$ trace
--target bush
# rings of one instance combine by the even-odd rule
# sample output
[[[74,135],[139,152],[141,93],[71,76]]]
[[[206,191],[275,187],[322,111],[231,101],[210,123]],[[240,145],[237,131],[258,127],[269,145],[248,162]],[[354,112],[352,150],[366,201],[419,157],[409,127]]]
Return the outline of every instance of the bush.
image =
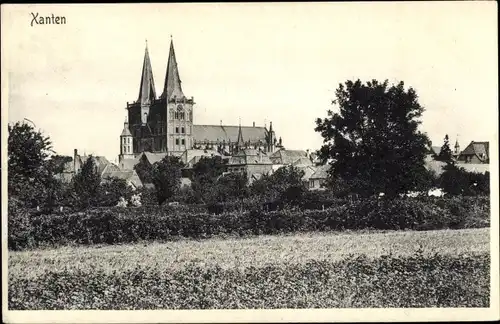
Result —
[[[103,310],[156,309],[237,309],[260,308],[350,308],[389,307],[489,307],[490,287],[490,259],[488,254],[447,256],[438,255],[426,256],[418,252],[408,257],[383,256],[375,259],[369,259],[363,256],[351,257],[335,262],[319,260],[311,260],[306,263],[292,264],[271,264],[261,267],[223,268],[217,265],[213,266],[188,265],[179,269],[168,269],[155,264],[116,272],[74,270],[69,264],[67,269],[49,269],[39,277],[9,277],[8,300],[9,309],[26,310],[99,309]]]
[[[468,172],[459,166],[451,164],[449,164],[444,167],[444,171],[441,175],[438,180],[439,185],[444,191],[450,195],[472,196],[483,195],[490,195],[490,173],[486,172],[485,174]]]
[[[398,230],[402,229],[419,230],[470,228],[489,226],[490,212],[488,197],[469,197],[460,202],[460,198],[426,198],[416,198],[347,200],[341,201],[323,210],[280,210],[268,212],[261,209],[254,209],[242,212],[221,210],[219,206],[212,206],[211,212],[207,213],[204,205],[192,206],[145,206],[134,208],[96,208],[76,213],[56,213],[49,215],[31,215],[28,222],[26,217],[13,210],[9,222],[14,222],[9,232],[9,247],[16,249],[47,245],[58,245],[72,243],[83,244],[136,242],[142,240],[173,240],[180,237],[203,238],[219,235],[242,235],[341,230],[377,229],[384,230]],[[26,235],[30,235],[30,244],[26,243]]]

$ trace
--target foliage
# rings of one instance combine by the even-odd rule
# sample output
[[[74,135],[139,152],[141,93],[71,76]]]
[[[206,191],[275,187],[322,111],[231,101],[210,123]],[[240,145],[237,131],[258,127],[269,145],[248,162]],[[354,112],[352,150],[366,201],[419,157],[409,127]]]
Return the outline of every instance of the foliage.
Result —
[[[222,175],[226,168],[225,164],[220,156],[216,156],[212,157],[202,157],[193,167],[191,173],[192,179],[192,187],[196,202],[215,203],[214,199],[213,190],[216,185],[217,181]]]
[[[381,307],[385,308],[448,307],[490,307],[490,256],[486,253],[475,255],[424,255],[420,250],[412,255],[395,257],[387,254],[372,259],[362,255],[350,256],[338,261],[311,259],[304,263],[275,264],[271,262],[266,266],[228,267],[213,265],[190,264],[180,268],[166,268],[160,263],[135,268],[109,272],[102,269],[89,271],[74,269],[69,265],[61,269],[49,269],[34,278],[25,275],[15,276],[9,271],[8,309],[25,310],[99,309],[104,310],[187,309],[306,308],[360,308]]]
[[[152,182],[155,187],[158,204],[160,205],[169,199],[173,197],[179,192],[180,188],[181,169],[183,164],[178,157],[170,156],[166,156],[160,161],[153,164],[152,169]]]
[[[227,234],[243,236],[258,234],[277,234],[282,233],[369,229],[392,230],[406,229],[421,230],[472,228],[490,226],[490,212],[489,197],[480,197],[440,198],[426,197],[417,198],[342,200],[335,200],[323,210],[282,210],[270,212],[254,209],[249,212],[241,212],[237,209],[230,213],[215,214],[193,209],[189,206],[168,207],[146,206],[131,209],[111,208],[99,208],[76,213],[55,213],[51,215],[35,215],[29,218],[30,224],[25,226],[32,229],[19,236],[9,236],[9,246],[22,247],[24,241],[33,241],[33,246],[54,245],[62,245],[71,243],[84,245],[105,243],[110,244],[133,242],[141,240],[174,240],[182,237],[203,238]]]
[[[241,200],[248,196],[247,177],[246,173],[229,173],[219,177],[215,183],[211,192],[210,202],[224,202],[237,200]]]
[[[134,169],[143,184],[152,184],[153,182],[153,168],[152,166],[147,159],[143,156],[140,160],[134,167]]]
[[[452,159],[452,152],[449,143],[449,139],[448,134],[446,134],[444,140],[443,146],[442,146],[439,154],[436,159],[436,160],[445,162],[450,163],[451,163]]]
[[[33,126],[25,123],[18,122],[8,126],[8,189],[9,195],[17,198],[19,202],[27,207],[31,207],[47,205],[52,208],[59,184],[54,178],[55,169],[48,156],[53,153],[50,138],[43,135],[40,131],[36,131]]]
[[[264,175],[259,179],[253,182],[250,189],[251,194],[265,201],[275,201],[279,200],[285,203],[289,203],[293,205],[298,203],[306,190],[306,186],[302,179],[304,175],[304,171],[292,166],[286,166],[280,168],[270,175]]]
[[[8,178],[13,182],[23,179],[35,179],[39,177],[41,169],[45,166],[45,162],[52,151],[52,144],[49,138],[44,136],[40,131],[35,131],[34,127],[25,123],[18,122],[13,125],[8,126],[9,137],[8,138]]]
[[[443,189],[447,193],[451,195],[462,195],[466,196],[483,195],[490,195],[490,173],[486,172],[485,174],[469,172],[458,166],[453,164],[448,164],[443,167],[444,171],[438,179],[439,187]]]
[[[99,198],[100,191],[101,177],[98,172],[96,164],[93,156],[89,156],[84,162],[79,172],[72,178],[73,189],[76,197],[77,203],[79,206],[84,208],[98,205],[97,201]]]
[[[133,191],[124,179],[112,178],[108,179],[100,185],[96,205],[98,206],[107,207],[116,206],[116,205],[122,196],[127,202],[132,198]]]
[[[348,81],[337,89],[335,102],[339,105],[339,113],[328,112],[328,119],[317,119],[315,131],[319,132],[324,139],[324,144],[318,154],[323,162],[332,161],[331,176],[340,177],[351,184],[353,192],[367,196],[383,192],[388,196],[394,196],[426,186],[428,178],[423,162],[430,142],[426,135],[418,130],[424,108],[418,103],[416,91],[411,88],[405,91],[403,82],[389,87],[387,81],[380,83],[375,80],[364,84],[358,79],[356,82]]]

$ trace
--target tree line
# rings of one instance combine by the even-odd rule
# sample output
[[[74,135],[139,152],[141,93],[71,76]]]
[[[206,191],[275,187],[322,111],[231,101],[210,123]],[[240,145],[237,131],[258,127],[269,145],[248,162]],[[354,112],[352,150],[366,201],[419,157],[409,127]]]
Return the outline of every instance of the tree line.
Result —
[[[328,110],[326,119],[317,118],[315,130],[323,137],[323,144],[317,153],[321,163],[331,165],[325,186],[332,194],[340,196],[354,194],[358,196],[367,197],[383,193],[390,198],[413,191],[425,191],[433,187],[442,187],[448,194],[461,195],[489,194],[489,174],[475,174],[464,171],[452,161],[447,135],[438,159],[446,163],[443,172],[439,177],[425,167],[425,160],[431,146],[428,136],[419,129],[424,109],[419,103],[416,91],[412,88],[405,89],[403,81],[395,85],[374,80],[364,83],[359,80],[338,85],[333,103],[336,111]],[[28,207],[43,206],[50,210],[61,204],[70,204],[84,208],[97,205],[110,207],[120,197],[129,197],[133,194],[124,180],[114,179],[103,182],[96,170],[93,159],[87,159],[78,173],[67,184],[57,177],[71,157],[55,155],[50,138],[37,131],[30,125],[19,122],[9,126],[8,153],[8,183],[9,197]],[[153,165],[140,163],[134,167],[142,181],[153,185],[152,193],[156,203],[160,205],[170,201],[182,201],[188,203],[213,204],[221,202],[235,202],[250,199],[265,201],[278,201],[295,206],[307,193],[307,184],[302,180],[304,172],[291,166],[281,168],[272,174],[266,175],[248,185],[246,173],[226,173],[224,161],[220,157],[202,158],[190,171],[191,186],[181,188],[181,179],[184,165],[177,157],[168,156]]]

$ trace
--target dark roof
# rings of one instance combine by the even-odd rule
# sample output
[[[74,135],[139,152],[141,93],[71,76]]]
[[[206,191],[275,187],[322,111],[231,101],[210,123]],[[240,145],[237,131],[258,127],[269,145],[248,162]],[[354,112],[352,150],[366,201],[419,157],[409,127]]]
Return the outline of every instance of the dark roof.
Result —
[[[326,179],[328,176],[328,170],[330,169],[330,165],[328,164],[324,164],[326,165],[321,165],[317,167],[316,166],[316,171],[308,178],[310,179]]]
[[[239,126],[215,125],[193,125],[193,135],[195,142],[220,142],[224,141],[227,143],[236,143],[238,139]],[[260,141],[264,144],[266,140],[267,131],[265,127],[241,126],[241,130],[243,139],[252,143],[256,143]]]
[[[461,153],[460,155],[476,155],[480,160],[484,161],[489,159],[489,142],[476,142],[472,141]]]
[[[107,170],[103,173],[102,177],[105,181],[105,179],[115,178],[124,180],[131,183],[136,187],[141,187],[142,183],[135,170]]]
[[[124,159],[119,163],[122,170],[133,170],[135,166],[135,165],[139,163],[139,159],[138,158],[135,158],[131,159]]]
[[[253,149],[244,149],[235,155],[231,157],[228,164],[231,165],[256,164],[272,164],[270,158],[263,152]]]
[[[302,158],[307,158],[307,154],[305,151],[301,150],[279,150],[274,153],[270,157],[273,162],[273,163],[278,164],[287,164],[285,165],[292,164]]]
[[[141,156],[142,159],[143,155],[148,161],[151,165],[157,162],[162,160],[168,154],[165,152],[159,153],[143,152]]]
[[[431,153],[432,153],[438,156],[439,155],[441,151],[441,147],[439,146],[432,146],[431,149]]]

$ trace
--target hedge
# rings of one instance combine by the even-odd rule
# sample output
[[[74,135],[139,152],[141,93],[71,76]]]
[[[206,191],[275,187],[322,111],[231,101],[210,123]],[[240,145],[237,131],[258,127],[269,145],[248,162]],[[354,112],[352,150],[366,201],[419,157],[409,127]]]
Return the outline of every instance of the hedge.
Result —
[[[412,256],[400,257],[385,256],[372,260],[362,256],[356,258],[352,257],[337,262],[314,260],[301,264],[271,264],[263,267],[233,268],[226,269],[218,266],[191,265],[177,270],[160,268],[153,266],[106,273],[102,270],[86,271],[71,269],[71,264],[65,269],[52,269],[35,278],[23,277],[9,277],[8,304],[10,310],[31,310],[94,309],[109,310],[152,309],[231,309],[254,308],[316,308],[421,307],[489,307],[490,283],[490,259],[488,254],[448,256],[435,255],[427,256],[418,253]]]
[[[84,212],[70,213],[59,212],[51,215],[33,215],[23,209],[9,208],[9,248],[15,250],[30,248],[71,244],[110,244],[134,242],[146,240],[173,240],[185,237],[198,239],[221,235],[236,235],[240,236],[298,232],[369,229],[392,230],[426,230],[488,227],[490,223],[489,197],[470,197],[468,198],[452,198],[420,199],[404,198],[391,200],[367,199],[356,201],[345,201],[323,210],[284,210],[269,212],[258,210],[217,214],[211,214],[204,212],[189,212],[189,206],[167,207],[146,206],[137,208],[105,208],[91,209]]]

